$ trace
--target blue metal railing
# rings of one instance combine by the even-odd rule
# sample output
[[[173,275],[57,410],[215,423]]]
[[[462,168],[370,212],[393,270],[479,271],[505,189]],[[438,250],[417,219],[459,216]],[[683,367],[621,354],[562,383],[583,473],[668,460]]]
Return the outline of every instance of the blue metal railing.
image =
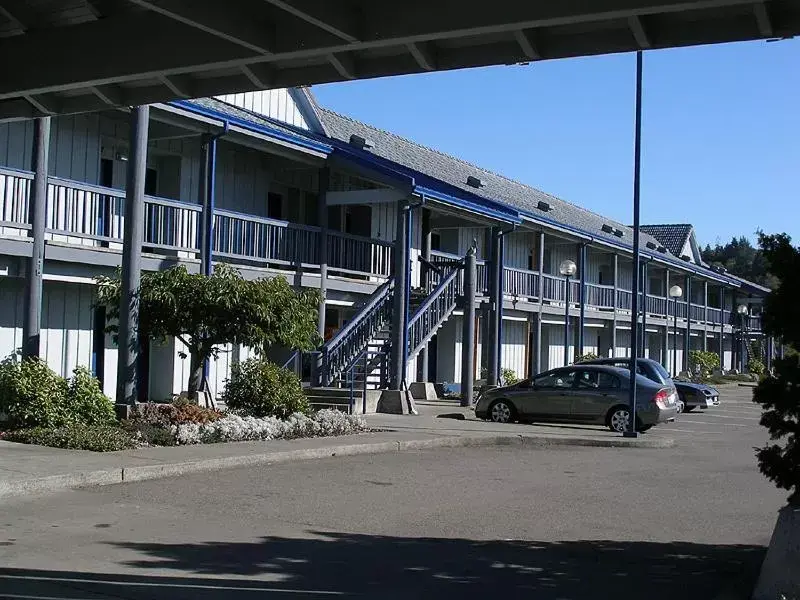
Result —
[[[459,285],[458,276],[461,272],[461,266],[449,270],[423,303],[416,310],[409,320],[408,329],[409,347],[409,358],[415,356],[437,331],[439,327],[452,313],[455,308],[457,299],[459,295]]]
[[[391,320],[394,280],[392,279],[380,286],[357,315],[332,338],[321,347],[322,359],[321,384],[328,387],[350,367],[352,363],[376,336]]]
[[[388,379],[388,352],[381,350],[371,350],[368,346],[359,353],[348,369],[345,383],[349,389],[349,411],[352,415],[355,411],[355,393],[357,384],[361,384],[362,398],[362,415],[367,413],[367,393],[370,376],[377,370],[379,374],[378,388],[384,388]]]

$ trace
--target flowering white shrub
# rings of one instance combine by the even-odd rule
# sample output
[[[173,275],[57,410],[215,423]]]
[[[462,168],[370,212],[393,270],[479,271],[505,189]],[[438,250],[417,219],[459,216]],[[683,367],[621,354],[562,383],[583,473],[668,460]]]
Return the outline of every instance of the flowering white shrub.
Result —
[[[293,414],[285,420],[269,417],[260,418],[230,414],[216,421],[203,424],[181,424],[171,428],[179,445],[205,443],[303,438],[312,437],[327,437],[353,434],[366,431],[368,428],[363,417],[345,414],[339,410],[321,410],[310,417],[300,413]]]

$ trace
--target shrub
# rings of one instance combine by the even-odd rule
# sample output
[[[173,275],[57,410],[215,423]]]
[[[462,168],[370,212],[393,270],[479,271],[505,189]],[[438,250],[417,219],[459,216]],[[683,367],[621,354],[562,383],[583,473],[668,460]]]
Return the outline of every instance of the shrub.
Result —
[[[132,422],[143,426],[147,425],[169,429],[173,425],[188,423],[208,423],[217,420],[224,415],[219,411],[188,403],[173,404],[165,403],[143,403],[136,406],[131,415]]]
[[[585,362],[598,359],[598,356],[596,354],[589,352],[591,353],[586,353],[577,357],[575,361],[576,365],[578,363]]]
[[[110,425],[116,423],[116,416],[113,402],[102,393],[98,380],[84,367],[78,367],[73,372],[73,376],[69,382],[65,410],[68,421],[88,425]]]
[[[319,411],[311,417],[301,413],[297,413],[284,420],[273,417],[258,418],[250,416],[228,415],[217,421],[203,425],[197,424],[185,424],[174,427],[175,437],[179,444],[190,444],[285,439],[347,435],[368,431],[367,425],[362,417],[347,414],[340,411],[326,409]]]
[[[262,358],[254,358],[233,365],[230,378],[226,383],[226,387],[221,399],[229,409],[244,416],[261,417],[273,416],[284,419],[295,413],[309,414],[310,409],[299,379],[294,372],[280,367]]]
[[[66,380],[52,371],[45,362],[35,358],[20,360],[13,355],[0,362],[0,413],[4,414],[4,419],[10,428],[40,427],[56,427],[66,424],[68,420],[65,408],[68,389]]]
[[[689,363],[691,372],[699,375],[701,379],[706,380],[711,376],[715,369],[719,369],[720,363],[718,353],[696,350],[689,353]]]
[[[759,359],[755,358],[751,358],[747,364],[747,368],[750,373],[760,376],[764,374],[766,370],[764,363]]]
[[[85,450],[100,452],[116,451],[134,448],[139,445],[132,434],[118,427],[104,426],[90,426],[78,424],[71,424],[66,426],[49,428],[39,427],[8,432],[4,437],[8,441],[68,449]]]
[[[515,383],[519,383],[519,378],[514,370],[506,367],[500,369],[500,381],[502,381],[504,385],[514,385]]]
[[[172,427],[165,428],[160,426],[143,423],[137,423],[129,420],[123,423],[123,428],[130,433],[133,438],[143,445],[154,446],[175,446],[177,441]]]

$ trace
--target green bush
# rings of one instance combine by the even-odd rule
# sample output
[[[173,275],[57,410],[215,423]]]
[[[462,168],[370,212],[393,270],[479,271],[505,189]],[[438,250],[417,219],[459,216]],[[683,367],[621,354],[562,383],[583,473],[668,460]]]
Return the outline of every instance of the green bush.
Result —
[[[116,451],[135,448],[138,444],[131,433],[120,428],[109,426],[91,426],[76,424],[71,424],[67,426],[49,428],[39,427],[8,432],[3,438],[8,441],[67,449],[86,450],[98,452]]]
[[[751,358],[747,365],[747,369],[750,373],[760,376],[764,374],[766,370],[764,363],[759,359],[755,358]]]
[[[580,363],[598,359],[598,356],[596,354],[589,352],[591,353],[586,353],[576,358],[575,363]]]
[[[226,387],[221,399],[229,409],[243,415],[258,417],[274,416],[283,419],[296,412],[308,414],[310,409],[299,380],[295,373],[262,358],[255,358],[233,365],[230,378],[226,383]]]
[[[40,359],[29,359],[19,360],[15,354],[0,362],[0,412],[7,427],[12,428],[39,427],[56,427],[66,424],[69,420],[66,411],[66,403],[68,388],[66,380],[55,373]]]
[[[127,420],[121,426],[136,440],[140,443],[151,446],[175,446],[177,443],[176,437],[171,428],[166,428],[161,426]]]
[[[101,390],[98,380],[84,367],[77,367],[73,372],[73,376],[69,382],[65,412],[69,421],[90,426],[99,425],[112,425],[117,421],[113,403]]]
[[[709,352],[697,350],[689,352],[689,364],[691,372],[699,375],[701,379],[706,380],[710,378],[715,369],[720,367],[719,355],[714,352]]]
[[[520,380],[516,373],[513,369],[507,368],[501,368],[501,380],[504,386],[513,385],[519,382]]]

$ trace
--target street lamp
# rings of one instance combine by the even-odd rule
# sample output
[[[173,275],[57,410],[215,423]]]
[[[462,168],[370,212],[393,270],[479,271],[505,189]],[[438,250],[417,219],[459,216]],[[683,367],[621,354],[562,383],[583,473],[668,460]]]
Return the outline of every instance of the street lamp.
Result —
[[[570,278],[576,274],[577,270],[577,266],[574,261],[567,259],[560,263],[559,270],[560,274],[565,277],[565,313],[564,348],[564,367],[569,364],[568,356],[569,352],[569,317],[570,295]]]
[[[749,310],[747,304],[740,304],[737,308],[737,312],[740,316],[741,320],[741,329],[740,334],[741,338],[740,355],[740,372],[744,373],[745,368],[746,338],[746,321]]]
[[[669,295],[673,300],[673,311],[674,315],[673,326],[673,363],[672,374],[674,378],[677,374],[677,304],[678,298],[682,297],[683,291],[679,285],[673,285],[669,290]]]

